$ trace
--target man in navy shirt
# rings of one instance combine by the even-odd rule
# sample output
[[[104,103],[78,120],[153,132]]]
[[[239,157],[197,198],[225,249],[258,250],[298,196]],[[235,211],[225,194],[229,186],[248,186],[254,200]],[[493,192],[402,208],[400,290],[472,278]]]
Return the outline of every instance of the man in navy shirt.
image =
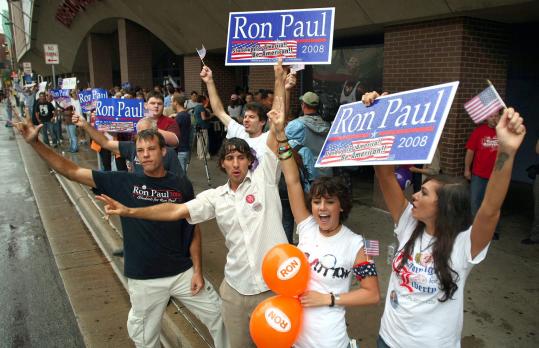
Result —
[[[155,222],[139,219],[121,218],[124,241],[125,275],[128,279],[129,294],[132,305],[128,318],[127,327],[130,336],[137,347],[155,347],[159,345],[160,327],[163,313],[171,296],[178,299],[207,326],[213,338],[216,347],[230,347],[219,309],[221,300],[208,281],[205,287],[201,269],[201,260],[200,233],[184,219],[174,222]],[[14,124],[24,138],[47,163],[55,171],[69,179],[94,188],[97,192],[108,195],[128,206],[144,207],[166,202],[175,203],[185,203],[194,197],[192,185],[184,175],[180,177],[164,169],[163,158],[166,154],[165,140],[161,134],[151,129],[139,132],[136,141],[136,154],[143,169],[143,173],[113,172],[102,172],[83,168],[56,153],[39,141],[38,133],[41,126],[34,127],[28,116],[23,122],[18,122]]]

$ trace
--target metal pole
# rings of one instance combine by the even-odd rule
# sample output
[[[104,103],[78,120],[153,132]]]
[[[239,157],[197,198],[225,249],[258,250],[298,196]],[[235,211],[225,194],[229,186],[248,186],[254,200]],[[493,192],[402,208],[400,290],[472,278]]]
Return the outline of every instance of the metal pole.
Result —
[[[56,89],[56,85],[55,70],[55,64],[51,64],[52,70],[53,87],[53,89]]]

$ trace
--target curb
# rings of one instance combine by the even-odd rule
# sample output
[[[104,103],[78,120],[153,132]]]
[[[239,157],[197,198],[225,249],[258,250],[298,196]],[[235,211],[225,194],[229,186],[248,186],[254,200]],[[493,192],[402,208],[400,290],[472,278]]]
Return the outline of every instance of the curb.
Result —
[[[105,219],[103,210],[96,202],[88,189],[79,183],[73,182],[58,174],[54,173],[57,180],[86,227],[110,264],[117,278],[122,284],[127,294],[127,279],[123,274],[123,258],[112,256],[113,250],[120,248],[123,244],[119,219]],[[163,347],[168,348],[178,347],[186,348],[214,347],[200,332],[202,328],[197,327],[196,321],[191,320],[182,305],[173,301],[173,306],[168,306],[163,316],[161,335],[160,339]],[[27,145],[17,134],[15,138],[22,156],[21,145]],[[25,168],[30,164],[22,155]],[[36,204],[40,210],[40,200],[36,196]],[[30,180],[31,186],[33,187],[32,180]],[[27,168],[26,172],[30,179]]]

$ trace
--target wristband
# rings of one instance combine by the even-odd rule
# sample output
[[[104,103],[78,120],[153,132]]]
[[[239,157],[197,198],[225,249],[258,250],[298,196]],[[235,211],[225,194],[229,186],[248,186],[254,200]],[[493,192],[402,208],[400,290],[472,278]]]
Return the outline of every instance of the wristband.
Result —
[[[278,150],[279,154],[285,153],[287,151],[291,149],[290,145],[288,144],[284,144],[286,145],[280,146]]]
[[[335,303],[335,295],[332,293],[330,293],[331,299],[331,304],[330,302],[329,307],[334,307]]]
[[[279,160],[286,160],[292,157],[292,151],[290,150],[287,151],[283,153],[280,153],[278,156]]]

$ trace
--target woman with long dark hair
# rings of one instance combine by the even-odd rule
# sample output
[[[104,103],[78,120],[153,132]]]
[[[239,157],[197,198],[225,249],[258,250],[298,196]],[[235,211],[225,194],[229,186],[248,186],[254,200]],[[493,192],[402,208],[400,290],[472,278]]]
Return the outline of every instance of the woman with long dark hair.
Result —
[[[466,279],[473,267],[484,259],[500,215],[500,210],[508,189],[515,155],[525,135],[525,128],[518,113],[511,108],[505,110],[496,128],[499,145],[495,166],[487,187],[484,200],[472,222],[469,189],[466,179],[443,176],[434,176],[423,183],[421,190],[413,195],[411,203],[407,201],[394,176],[392,166],[376,166],[375,171],[387,206],[396,226],[395,231],[399,244],[392,265],[392,269],[377,347],[460,347],[463,318],[463,291]],[[379,94],[372,92],[364,95],[362,101],[369,106]]]

